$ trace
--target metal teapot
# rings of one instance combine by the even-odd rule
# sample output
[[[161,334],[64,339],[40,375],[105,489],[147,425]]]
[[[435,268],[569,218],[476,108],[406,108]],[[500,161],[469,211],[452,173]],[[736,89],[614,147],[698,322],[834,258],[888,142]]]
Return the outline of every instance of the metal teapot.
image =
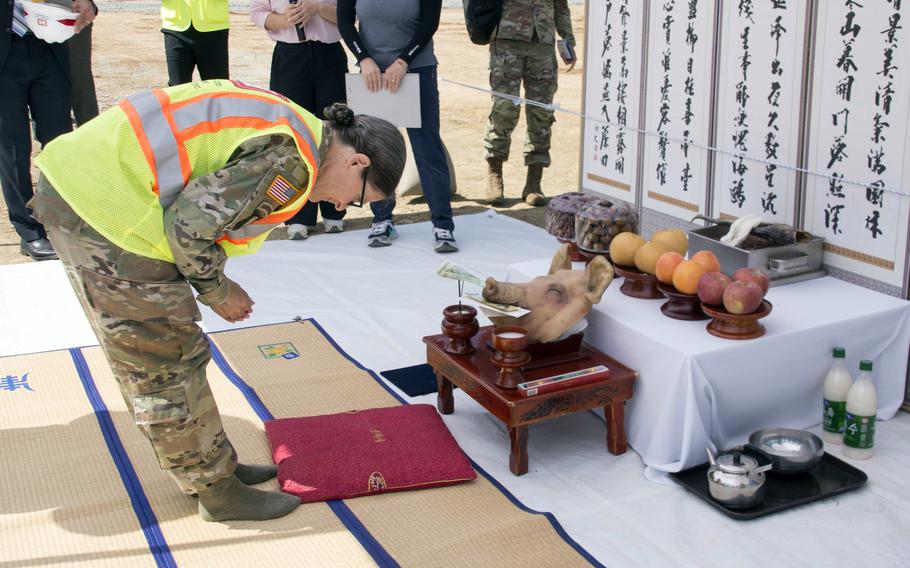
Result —
[[[710,494],[712,498],[727,507],[733,509],[745,509],[759,505],[765,497],[765,472],[772,468],[772,464],[767,460],[761,460],[756,456],[737,449],[714,456],[710,449],[706,448],[710,464],[707,475]]]

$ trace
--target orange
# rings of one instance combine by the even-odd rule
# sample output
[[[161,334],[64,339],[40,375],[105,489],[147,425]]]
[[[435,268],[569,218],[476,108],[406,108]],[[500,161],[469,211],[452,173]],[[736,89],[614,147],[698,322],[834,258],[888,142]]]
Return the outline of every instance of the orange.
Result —
[[[720,272],[721,268],[720,264],[714,253],[706,250],[703,250],[696,253],[689,259],[699,264],[707,272]]]
[[[673,282],[673,275],[678,265],[684,261],[683,257],[680,253],[673,251],[662,254],[658,259],[656,265],[656,277],[660,282],[671,286]]]
[[[686,294],[696,294],[701,276],[708,272],[696,260],[688,260],[680,263],[676,268],[673,274],[672,281],[674,287],[680,292]]]

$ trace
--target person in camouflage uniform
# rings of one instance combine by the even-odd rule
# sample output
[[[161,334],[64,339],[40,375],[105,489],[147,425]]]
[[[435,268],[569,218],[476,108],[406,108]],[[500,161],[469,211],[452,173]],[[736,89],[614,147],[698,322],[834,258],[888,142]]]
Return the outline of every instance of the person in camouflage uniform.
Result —
[[[498,30],[490,44],[490,86],[493,91],[519,97],[520,85],[524,82],[525,98],[547,104],[552,103],[557,87],[557,64],[555,52],[556,33],[574,48],[575,43],[567,0],[503,0],[502,14]],[[521,108],[508,99],[494,95],[484,141],[485,157],[488,163],[488,184],[487,197],[491,204],[498,205],[503,202],[504,186],[502,175],[502,163],[508,160],[512,133],[517,125]],[[526,104],[527,136],[524,151],[525,164],[528,168],[527,177],[522,197],[528,204],[538,206],[546,203],[540,185],[543,169],[550,165],[550,144],[552,124],[555,120],[553,110]],[[574,59],[565,62],[574,65]]]
[[[74,211],[42,173],[31,206],[35,217],[44,223],[81,304],[118,381],[123,397],[137,424],[151,442],[161,468],[170,473],[185,493],[199,495],[199,513],[207,520],[260,520],[283,516],[300,504],[296,496],[245,487],[271,479],[278,471],[274,465],[239,465],[236,453],[224,431],[218,410],[204,371],[211,357],[208,342],[196,322],[202,319],[191,289],[198,291],[198,299],[230,323],[247,319],[254,303],[238,284],[223,275],[227,254],[215,241],[228,229],[236,229],[284,205],[267,191],[277,176],[281,176],[298,192],[308,186],[310,172],[291,137],[280,133],[256,137],[237,146],[225,167],[193,178],[164,213],[164,229],[174,259],[173,263],[134,254],[110,242]],[[326,117],[342,114],[346,119],[329,119],[323,130],[318,181],[311,192],[310,200],[331,202],[341,210],[360,199],[358,205],[392,196],[404,166],[404,139],[393,125],[372,117],[359,117],[357,127],[342,131],[355,115],[343,104],[326,108]],[[374,176],[342,170],[354,151],[369,152]],[[363,137],[375,139],[363,146]]]

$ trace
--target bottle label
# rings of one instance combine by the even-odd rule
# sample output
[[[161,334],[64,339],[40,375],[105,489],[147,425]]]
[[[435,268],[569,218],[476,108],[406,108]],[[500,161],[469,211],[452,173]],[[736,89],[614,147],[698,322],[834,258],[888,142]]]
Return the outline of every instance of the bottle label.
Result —
[[[846,401],[832,401],[824,399],[823,429],[828,432],[835,433],[843,433],[845,428],[846,414]]]
[[[872,448],[874,443],[875,425],[876,415],[868,416],[859,416],[847,412],[843,441],[845,445],[852,448],[863,449]]]

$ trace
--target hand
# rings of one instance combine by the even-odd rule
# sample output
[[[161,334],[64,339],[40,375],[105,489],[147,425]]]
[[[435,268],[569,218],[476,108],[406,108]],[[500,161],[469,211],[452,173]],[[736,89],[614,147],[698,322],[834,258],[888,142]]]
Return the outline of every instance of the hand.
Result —
[[[319,2],[311,0],[299,0],[298,3],[302,6],[301,11],[301,24],[308,22],[312,17],[318,14],[319,6]]]
[[[289,25],[304,25],[311,17],[317,13],[318,7],[317,3],[306,0],[298,0],[298,2],[294,4],[289,4],[288,10],[286,15]]]
[[[557,52],[564,63],[569,65],[567,71],[571,71],[574,67],[577,61],[577,54],[575,51],[574,40],[561,39],[557,41]]]
[[[95,19],[96,15],[94,6],[90,0],[73,0],[72,5],[72,10],[78,14],[78,16],[74,25],[76,33],[80,32],[84,28]]]
[[[379,67],[372,58],[368,57],[360,61],[361,74],[363,75],[368,91],[372,92],[376,92],[380,90],[382,85],[382,76]]]
[[[287,23],[287,27],[293,26],[297,24],[301,16],[300,13],[304,5],[298,1],[297,3],[293,3],[289,4],[286,11],[283,15]]]
[[[230,290],[229,294],[225,301],[217,305],[210,306],[213,311],[228,322],[235,323],[247,319],[252,312],[252,307],[255,303],[248,295],[239,284],[228,279]]]
[[[397,93],[404,76],[407,72],[408,64],[399,58],[394,61],[390,67],[386,69],[383,79],[384,86],[393,94]]]

